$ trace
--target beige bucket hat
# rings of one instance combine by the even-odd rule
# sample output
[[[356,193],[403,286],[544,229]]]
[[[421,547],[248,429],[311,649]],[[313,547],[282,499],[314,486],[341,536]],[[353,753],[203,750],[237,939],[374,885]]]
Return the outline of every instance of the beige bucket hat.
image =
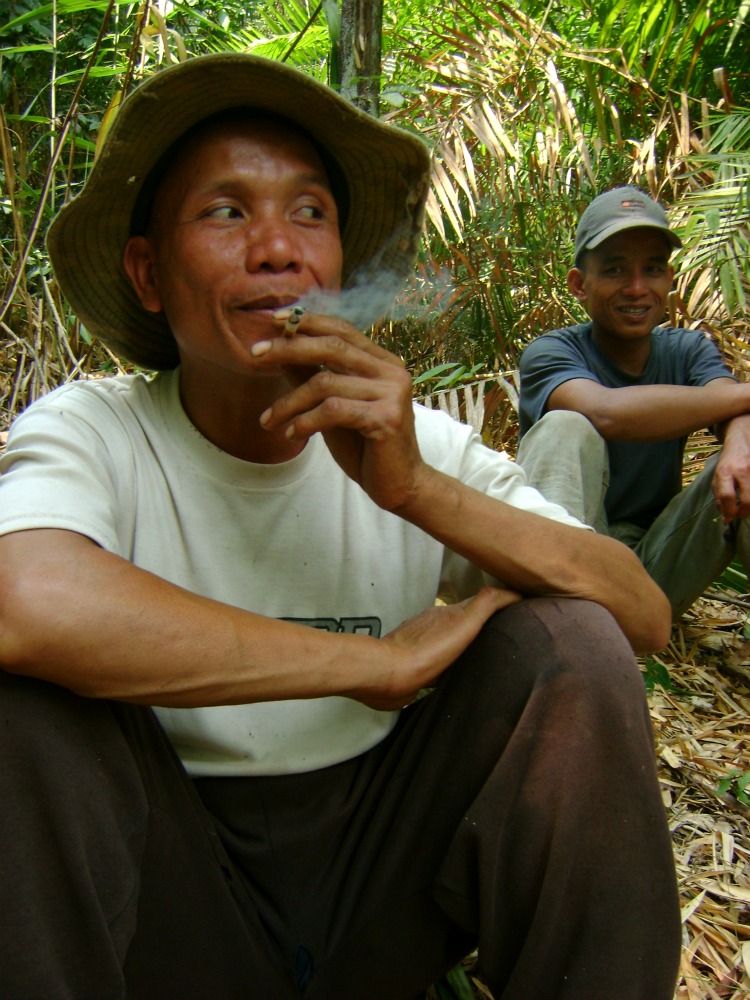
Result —
[[[115,354],[150,369],[169,369],[179,364],[178,348],[164,315],[148,313],[140,304],[122,265],[123,250],[131,232],[133,211],[144,182],[166,151],[191,127],[222,111],[245,106],[280,115],[300,125],[337,165],[346,183],[347,214],[342,233],[344,289],[363,288],[372,280],[392,301],[412,269],[421,236],[425,201],[429,186],[430,154],[422,139],[361,112],[328,87],[289,66],[257,56],[231,53],[196,57],[160,71],[138,86],[123,104],[112,125],[81,193],[62,208],[49,229],[47,246],[57,280],[67,300],[88,331],[108,345]],[[376,312],[382,312],[391,304],[380,294]],[[358,317],[363,325],[375,321],[377,313]]]

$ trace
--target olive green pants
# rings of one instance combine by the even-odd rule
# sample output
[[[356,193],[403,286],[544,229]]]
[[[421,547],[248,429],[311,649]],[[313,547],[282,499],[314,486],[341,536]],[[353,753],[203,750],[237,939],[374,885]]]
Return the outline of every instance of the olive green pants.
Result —
[[[547,413],[523,438],[518,448],[518,460],[531,484],[548,499],[559,504],[584,523],[623,542],[633,549],[651,576],[669,598],[675,618],[679,617],[721,574],[737,555],[747,571],[750,566],[750,530],[746,521],[726,525],[718,518],[711,483],[718,455],[709,460],[700,474],[668,504],[647,530],[628,522],[607,523],[604,500],[609,480],[609,470],[606,443],[587,418],[577,412],[560,410]]]

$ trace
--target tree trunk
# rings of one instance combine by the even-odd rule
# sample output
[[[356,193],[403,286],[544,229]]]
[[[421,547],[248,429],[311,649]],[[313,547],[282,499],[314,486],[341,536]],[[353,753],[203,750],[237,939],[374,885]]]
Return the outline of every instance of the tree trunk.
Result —
[[[341,82],[341,94],[362,110],[374,116],[379,117],[382,21],[383,11],[382,0],[342,0],[341,17],[341,31],[339,43]]]

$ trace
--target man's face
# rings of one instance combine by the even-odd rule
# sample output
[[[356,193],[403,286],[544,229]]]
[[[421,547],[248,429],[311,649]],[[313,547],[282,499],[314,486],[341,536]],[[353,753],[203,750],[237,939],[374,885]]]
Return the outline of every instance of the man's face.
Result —
[[[586,306],[593,323],[594,333],[603,340],[632,341],[647,337],[664,318],[667,296],[672,286],[673,270],[669,263],[670,248],[665,238],[656,230],[649,228],[636,228],[617,233],[606,240],[597,248],[586,253],[582,269],[574,268],[568,276],[570,291]]]
[[[261,119],[216,124],[197,134],[181,149],[157,190],[149,235],[131,239],[124,261],[145,309],[165,312],[178,344],[183,365],[210,364],[247,372],[255,367],[249,349],[254,343],[276,335],[271,319],[275,310],[294,303],[310,288],[336,292],[340,288],[342,255],[337,209],[322,162],[309,140],[289,126]]]

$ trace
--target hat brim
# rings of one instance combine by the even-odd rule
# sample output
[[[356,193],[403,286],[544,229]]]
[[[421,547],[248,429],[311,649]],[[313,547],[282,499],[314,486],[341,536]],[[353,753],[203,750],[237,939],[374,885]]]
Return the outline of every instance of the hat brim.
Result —
[[[667,241],[674,249],[682,248],[682,243],[678,236],[667,225],[663,225],[657,222],[650,222],[640,218],[631,220],[620,219],[614,222],[599,233],[578,250],[576,257],[577,261],[582,254],[589,250],[594,250],[610,237],[622,231],[633,229],[653,229],[663,234]]]
[[[243,106],[269,111],[295,122],[319,143],[336,162],[347,184],[348,208],[342,239],[343,260],[342,287],[351,288],[374,274],[393,276],[391,298],[400,290],[413,265],[422,230],[424,206],[429,186],[430,154],[422,139],[363,113],[326,86],[292,68],[269,59],[245,54],[228,53],[194,58],[156,73],[133,91],[117,115],[81,194],[64,206],[50,227],[46,245],[63,294],[87,329],[120,356],[149,369],[169,369],[179,364],[177,345],[164,315],[147,312],[141,305],[123,268],[122,257],[130,232],[133,209],[143,183],[165,152],[190,128],[221,111]]]

